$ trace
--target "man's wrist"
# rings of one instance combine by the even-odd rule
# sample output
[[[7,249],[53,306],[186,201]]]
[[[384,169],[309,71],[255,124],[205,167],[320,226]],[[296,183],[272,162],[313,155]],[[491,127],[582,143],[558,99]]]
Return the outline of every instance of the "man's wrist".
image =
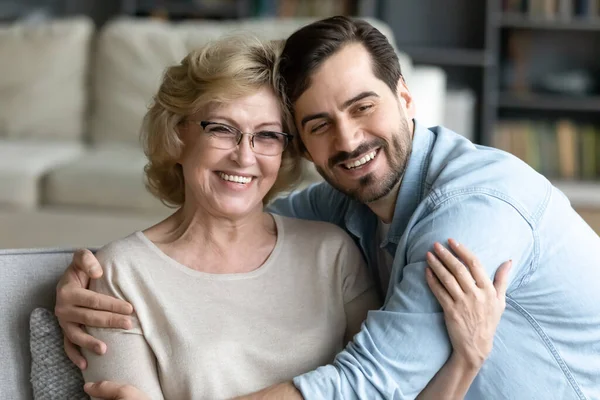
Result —
[[[233,400],[299,400],[304,400],[299,390],[294,386],[293,382],[289,381],[291,382],[286,382],[272,386],[255,393],[249,395],[237,397]]]
[[[456,371],[459,371],[464,374],[477,374],[483,365],[484,359],[476,359],[472,357],[465,357],[454,351],[451,355],[449,362]]]

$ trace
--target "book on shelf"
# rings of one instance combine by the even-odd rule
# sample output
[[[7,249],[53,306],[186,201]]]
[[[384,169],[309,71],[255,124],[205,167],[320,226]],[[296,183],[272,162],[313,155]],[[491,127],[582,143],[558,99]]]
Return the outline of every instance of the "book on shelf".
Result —
[[[504,0],[502,6],[503,12],[510,13],[519,13],[534,19],[550,19],[569,20],[574,18],[589,19],[600,19],[600,0]]]
[[[579,180],[600,180],[600,126],[595,126],[591,124],[578,124],[570,120],[563,119],[555,122],[527,120],[502,120],[497,125],[493,137],[493,146],[513,154],[550,179]]]

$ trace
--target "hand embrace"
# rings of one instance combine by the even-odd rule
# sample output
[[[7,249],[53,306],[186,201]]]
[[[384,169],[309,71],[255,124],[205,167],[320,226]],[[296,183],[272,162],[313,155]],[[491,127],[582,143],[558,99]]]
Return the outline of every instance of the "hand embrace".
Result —
[[[92,397],[108,400],[150,400],[150,398],[143,392],[133,386],[107,381],[102,381],[95,383],[86,383],[84,386],[84,391]]]
[[[82,325],[98,327],[107,327],[127,329],[131,329],[131,323],[126,315],[131,314],[133,309],[130,303],[86,289],[91,279],[96,279],[102,277],[102,270],[98,261],[89,250],[80,250],[74,253],[73,259],[57,286],[57,291],[55,311],[64,334],[64,344],[66,353],[72,362],[82,369],[86,368],[86,360],[81,354],[77,346],[83,347],[98,354],[103,354],[106,350],[106,345],[102,342],[87,334]]]
[[[458,356],[471,367],[480,368],[492,349],[495,332],[505,307],[505,298],[508,281],[508,273],[513,261],[504,262],[497,271],[493,283],[486,274],[478,259],[465,247],[450,238],[449,243],[452,250],[465,264],[439,243],[434,244],[435,255],[428,251],[427,260],[430,267],[426,269],[426,279],[431,289],[443,308],[446,325],[453,348],[453,356]]]

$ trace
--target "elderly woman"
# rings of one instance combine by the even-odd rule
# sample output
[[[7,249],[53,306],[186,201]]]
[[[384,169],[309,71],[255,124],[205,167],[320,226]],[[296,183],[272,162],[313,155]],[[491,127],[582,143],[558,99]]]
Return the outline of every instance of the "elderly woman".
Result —
[[[263,205],[280,191],[290,188],[300,177],[299,157],[291,144],[292,137],[287,131],[280,102],[275,93],[273,72],[280,43],[228,37],[189,54],[181,64],[168,69],[145,121],[143,141],[149,161],[145,169],[150,190],[164,202],[179,208],[172,216],[152,227],[105,246],[96,255],[106,270],[102,279],[93,282],[92,289],[130,302],[136,311],[133,329],[127,331],[90,329],[90,333],[107,343],[109,351],[102,357],[88,355],[89,367],[85,373],[86,380],[108,379],[131,383],[153,398],[185,399],[199,396],[214,399],[250,392],[292,377],[330,361],[359,328],[369,309],[377,306],[377,298],[357,247],[342,230],[330,224],[286,218],[264,212]]]
[[[332,224],[286,218],[265,212],[263,206],[279,192],[290,189],[300,176],[299,157],[276,90],[275,67],[281,44],[237,37],[219,40],[189,54],[181,63],[168,69],[145,120],[143,142],[149,161],[145,169],[149,189],[164,202],[178,208],[171,216],[154,226],[109,244],[96,253],[105,273],[91,284],[92,290],[133,304],[132,329],[87,328],[90,334],[108,345],[104,356],[86,352],[88,366],[83,373],[87,382],[112,381],[129,384],[154,399],[225,398],[245,394],[291,378],[330,362],[359,329],[368,311],[380,305],[359,250],[347,234]],[[484,310],[479,302],[454,314],[451,339],[469,341],[482,325],[496,324],[502,310],[493,302]],[[455,388],[465,379],[453,364],[446,364],[422,394],[422,398]],[[110,390],[122,390],[122,385],[85,386],[89,393],[108,398]],[[478,312],[486,324],[473,325],[470,316]],[[128,397],[144,396],[129,386]],[[488,347],[493,335],[487,335],[481,346]],[[431,286],[437,296],[440,287]]]

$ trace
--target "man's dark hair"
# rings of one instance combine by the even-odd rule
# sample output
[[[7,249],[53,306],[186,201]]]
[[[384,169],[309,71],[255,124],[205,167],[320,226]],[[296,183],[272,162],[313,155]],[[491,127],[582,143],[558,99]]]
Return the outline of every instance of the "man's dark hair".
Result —
[[[310,77],[319,66],[327,59],[349,43],[360,43],[365,47],[371,56],[374,75],[385,83],[395,94],[401,74],[401,70],[397,54],[387,38],[378,30],[366,21],[340,16],[336,16],[312,23],[300,29],[291,35],[287,40],[280,59],[279,71],[283,92],[290,108],[308,88],[310,84]]]

